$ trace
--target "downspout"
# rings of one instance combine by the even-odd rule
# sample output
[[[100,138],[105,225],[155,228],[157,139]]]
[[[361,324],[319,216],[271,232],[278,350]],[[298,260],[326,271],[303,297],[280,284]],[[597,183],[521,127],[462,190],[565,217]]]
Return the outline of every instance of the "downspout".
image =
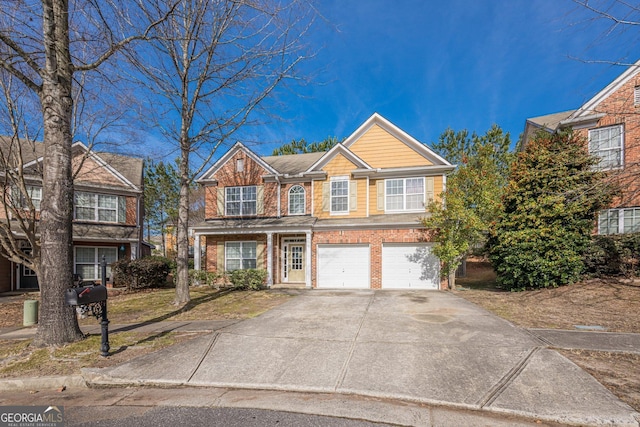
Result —
[[[278,185],[277,186],[277,218],[281,218],[281,183],[278,175],[275,175],[275,178]]]

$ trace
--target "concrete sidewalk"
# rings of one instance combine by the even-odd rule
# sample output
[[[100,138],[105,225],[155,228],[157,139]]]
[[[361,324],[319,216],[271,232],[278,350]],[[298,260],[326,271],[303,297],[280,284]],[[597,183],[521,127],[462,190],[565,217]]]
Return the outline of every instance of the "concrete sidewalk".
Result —
[[[150,384],[325,393],[349,396],[354,395],[521,416],[537,420],[584,425],[619,425],[638,426],[638,414],[577,366],[548,347],[554,338],[559,341],[563,337],[523,330],[452,294],[426,291],[401,292],[371,291],[346,292],[313,290],[300,296],[256,318],[225,326],[213,333],[114,367],[84,371],[87,379],[93,385]]]

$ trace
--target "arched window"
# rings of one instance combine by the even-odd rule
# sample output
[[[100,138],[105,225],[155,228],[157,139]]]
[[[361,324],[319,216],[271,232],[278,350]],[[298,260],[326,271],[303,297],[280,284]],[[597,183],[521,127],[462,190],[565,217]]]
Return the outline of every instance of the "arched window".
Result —
[[[305,214],[305,192],[304,188],[300,185],[295,185],[290,188],[289,193],[289,215]]]

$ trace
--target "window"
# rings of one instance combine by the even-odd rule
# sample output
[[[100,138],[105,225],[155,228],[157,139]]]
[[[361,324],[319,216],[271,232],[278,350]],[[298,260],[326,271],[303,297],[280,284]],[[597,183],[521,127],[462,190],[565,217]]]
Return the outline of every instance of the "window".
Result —
[[[248,186],[244,187],[225,187],[225,211],[226,215],[255,215],[257,211],[257,191],[256,186]]]
[[[305,214],[305,192],[304,188],[300,185],[295,185],[290,188],[289,193],[289,214],[292,215]]]
[[[636,86],[634,89],[634,105],[636,106],[640,106],[640,86]]]
[[[29,185],[25,185],[26,191],[28,196],[31,200],[36,210],[40,210],[42,197],[42,187],[40,187]],[[12,202],[18,208],[28,209],[28,203],[25,196],[21,194],[21,192],[16,185],[11,186]]]
[[[604,235],[609,234],[613,234],[618,233],[619,227],[619,217],[618,210],[605,210],[600,212],[599,216],[598,227],[598,234]]]
[[[424,210],[425,204],[424,178],[420,177],[419,178],[389,179],[385,181],[385,198],[387,211],[409,211]]]
[[[623,135],[622,124],[590,130],[589,133],[589,152],[594,155],[600,158],[599,169],[609,169],[623,167]]]
[[[605,235],[605,234],[630,233],[640,232],[640,207],[633,207],[635,208],[616,209],[604,210],[599,213],[598,224],[598,234]]]
[[[35,271],[29,268],[25,265],[23,263],[22,268],[22,275],[25,277],[35,277],[37,276]],[[26,254],[31,255],[32,251],[31,249],[25,249],[22,251]]]
[[[75,219],[82,220],[106,222],[117,222],[124,223],[126,219],[126,198],[113,195],[107,195],[82,192],[75,192]]]
[[[330,182],[330,213],[347,213],[349,209],[349,183],[348,179],[338,179]]]
[[[629,233],[640,232],[640,208],[633,208],[629,209],[623,209],[623,233]]]
[[[244,159],[237,159],[236,162],[236,172],[243,172],[244,170]]]
[[[93,247],[77,246],[75,249],[75,271],[85,280],[97,280],[101,279],[101,261],[104,254],[107,264],[107,276],[111,278],[111,269],[110,264],[117,261],[117,247]]]
[[[247,241],[243,242],[226,242],[225,247],[225,270],[229,271],[243,269],[255,269],[257,265],[257,243],[254,241]]]

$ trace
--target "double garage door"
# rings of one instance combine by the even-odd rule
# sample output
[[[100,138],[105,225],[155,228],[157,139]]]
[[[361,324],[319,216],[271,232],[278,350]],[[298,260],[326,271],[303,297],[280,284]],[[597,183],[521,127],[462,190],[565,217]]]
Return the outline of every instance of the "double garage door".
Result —
[[[394,244],[388,243],[382,245],[381,263],[382,273],[382,289],[439,289],[439,260],[431,252],[431,247],[427,244]],[[341,245],[328,244],[317,246],[317,282],[319,288],[344,288],[354,289],[371,288],[370,276],[371,266],[370,245],[347,244]]]

